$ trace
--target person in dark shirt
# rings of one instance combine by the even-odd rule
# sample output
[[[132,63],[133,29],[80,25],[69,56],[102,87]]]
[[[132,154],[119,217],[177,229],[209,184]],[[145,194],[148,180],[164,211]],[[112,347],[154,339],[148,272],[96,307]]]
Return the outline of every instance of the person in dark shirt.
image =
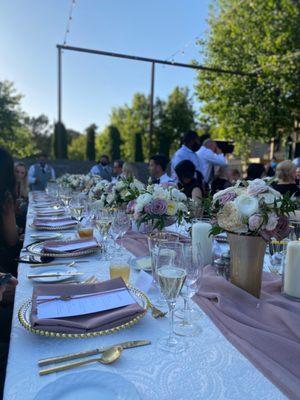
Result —
[[[266,174],[265,168],[263,164],[261,163],[250,163],[247,169],[247,175],[246,179],[249,180],[259,179],[263,178]]]
[[[300,191],[298,186],[296,183],[296,166],[290,160],[286,160],[281,162],[277,165],[276,172],[276,182],[272,183],[273,188],[279,192],[283,195],[285,194],[289,194],[289,196],[300,196]]]
[[[183,160],[176,165],[175,170],[179,180],[178,186],[188,198],[198,201],[204,196],[204,189],[203,178],[198,170],[195,176],[196,168],[192,161],[188,160]]]
[[[223,190],[231,186],[234,180],[233,173],[233,169],[229,165],[225,165],[220,167],[219,168],[213,181],[212,180],[211,189],[211,194],[213,195],[218,192],[218,191]]]

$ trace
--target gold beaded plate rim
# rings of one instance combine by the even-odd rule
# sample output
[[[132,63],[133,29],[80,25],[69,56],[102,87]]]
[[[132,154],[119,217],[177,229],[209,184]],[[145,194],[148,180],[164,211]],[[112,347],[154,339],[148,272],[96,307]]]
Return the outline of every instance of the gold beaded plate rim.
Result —
[[[43,336],[55,338],[78,339],[90,338],[100,336],[116,333],[122,330],[130,327],[136,324],[139,320],[145,316],[149,307],[150,302],[146,294],[138,289],[128,284],[128,288],[135,296],[135,298],[138,302],[144,309],[143,313],[139,314],[138,316],[134,317],[127,322],[119,325],[113,328],[93,332],[83,333],[71,333],[55,332],[32,328],[30,321],[30,313],[32,304],[32,300],[27,300],[20,308],[18,312],[18,318],[21,325],[28,331],[35,334]]]
[[[47,241],[41,241],[43,242],[35,243],[27,247],[27,250],[32,254],[41,256],[45,257],[66,258],[73,258],[87,255],[92,254],[102,249],[101,243],[97,248],[96,248],[79,251],[73,252],[74,253],[68,252],[62,253],[58,253],[42,252],[44,251],[37,249],[44,245]]]
[[[74,224],[70,225],[66,225],[54,227],[44,226],[45,225],[38,226],[33,225],[35,224],[30,224],[29,227],[36,230],[49,231],[54,231],[67,230],[73,228],[77,225],[77,222],[74,221]]]

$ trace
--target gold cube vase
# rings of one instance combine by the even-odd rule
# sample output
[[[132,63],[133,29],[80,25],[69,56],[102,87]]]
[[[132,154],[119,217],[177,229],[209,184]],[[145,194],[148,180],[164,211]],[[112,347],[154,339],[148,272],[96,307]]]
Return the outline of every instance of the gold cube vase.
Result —
[[[231,259],[230,263],[230,279],[232,283],[254,296],[260,298],[263,265],[266,248],[266,243],[260,236],[250,236],[228,233],[228,240],[230,248],[230,255]]]

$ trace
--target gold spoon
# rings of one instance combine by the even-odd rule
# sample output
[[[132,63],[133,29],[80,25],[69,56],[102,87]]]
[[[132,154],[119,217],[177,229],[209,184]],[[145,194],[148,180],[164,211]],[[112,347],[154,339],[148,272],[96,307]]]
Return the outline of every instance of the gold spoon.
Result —
[[[70,369],[95,362],[99,362],[103,364],[110,364],[114,362],[118,359],[119,359],[123,350],[124,349],[120,346],[114,346],[109,349],[103,352],[101,357],[99,358],[95,358],[87,360],[76,362],[71,363],[60,366],[50,368],[42,370],[40,370],[39,375],[41,376],[53,373],[54,372],[58,372]]]

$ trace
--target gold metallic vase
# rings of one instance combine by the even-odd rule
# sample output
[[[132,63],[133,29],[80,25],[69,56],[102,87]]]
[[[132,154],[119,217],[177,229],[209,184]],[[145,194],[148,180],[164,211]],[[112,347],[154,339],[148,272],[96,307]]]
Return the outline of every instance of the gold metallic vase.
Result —
[[[230,249],[231,264],[230,265],[231,283],[237,286],[258,298],[260,297],[263,265],[266,248],[266,242],[261,237],[240,235],[236,234],[228,233],[228,238]]]

